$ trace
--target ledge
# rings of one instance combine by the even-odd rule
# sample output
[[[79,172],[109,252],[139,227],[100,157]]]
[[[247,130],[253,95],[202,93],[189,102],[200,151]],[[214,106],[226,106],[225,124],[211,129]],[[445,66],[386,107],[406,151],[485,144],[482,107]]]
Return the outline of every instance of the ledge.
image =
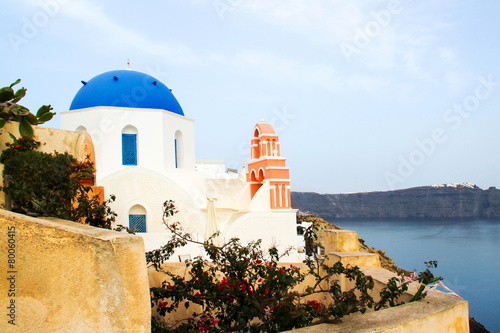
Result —
[[[354,333],[419,333],[423,332],[430,333],[434,332],[438,333],[468,333],[469,329],[468,306],[467,302],[449,295],[438,292],[434,292],[421,301],[404,304],[399,306],[365,314],[356,313],[343,318],[341,323],[337,324],[322,324],[293,330],[293,332],[300,333],[343,333],[347,332]]]

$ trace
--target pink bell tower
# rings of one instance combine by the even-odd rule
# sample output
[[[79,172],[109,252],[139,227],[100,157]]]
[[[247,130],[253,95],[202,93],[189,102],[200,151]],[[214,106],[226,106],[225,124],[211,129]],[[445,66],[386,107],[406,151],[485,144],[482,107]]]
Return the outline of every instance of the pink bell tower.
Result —
[[[269,182],[270,188],[270,205],[271,209],[291,209],[290,174],[289,169],[286,165],[286,159],[280,156],[280,145],[278,136],[275,132],[273,126],[262,122],[255,126],[253,137],[251,141],[251,160],[248,164],[247,182],[250,184],[251,197],[254,197],[264,183]]]

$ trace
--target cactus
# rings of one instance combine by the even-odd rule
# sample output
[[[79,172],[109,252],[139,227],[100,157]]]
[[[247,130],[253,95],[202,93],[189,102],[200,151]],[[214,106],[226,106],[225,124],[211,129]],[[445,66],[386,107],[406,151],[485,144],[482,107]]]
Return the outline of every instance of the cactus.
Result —
[[[4,126],[7,121],[14,121],[19,122],[19,131],[22,137],[29,139],[33,137],[33,125],[43,124],[45,122],[50,120],[56,114],[50,111],[53,109],[50,105],[44,105],[39,108],[36,114],[31,113],[29,109],[17,103],[26,95],[27,88],[21,88],[16,91],[12,88],[22,80],[18,79],[9,86],[0,88],[0,129]]]

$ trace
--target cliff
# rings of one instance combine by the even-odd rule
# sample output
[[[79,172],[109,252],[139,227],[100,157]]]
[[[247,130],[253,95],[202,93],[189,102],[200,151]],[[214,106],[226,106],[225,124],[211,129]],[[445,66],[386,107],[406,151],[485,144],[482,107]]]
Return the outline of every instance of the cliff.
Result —
[[[500,217],[500,191],[492,187],[487,190],[483,190],[475,185],[467,183],[425,186],[393,191],[340,194],[320,194],[312,192],[292,192],[292,207],[302,211],[316,214],[323,217],[346,218],[447,218],[470,217]]]

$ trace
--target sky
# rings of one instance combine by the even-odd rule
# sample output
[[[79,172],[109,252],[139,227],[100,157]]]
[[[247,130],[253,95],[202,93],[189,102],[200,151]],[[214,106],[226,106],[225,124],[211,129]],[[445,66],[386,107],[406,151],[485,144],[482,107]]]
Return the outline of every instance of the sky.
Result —
[[[172,89],[186,116],[195,120],[196,159],[226,160],[227,167],[240,169],[249,160],[249,144],[255,124],[263,119],[274,126],[280,138],[282,154],[291,170],[292,190],[325,193],[380,191],[446,183],[470,182],[484,189],[500,185],[500,65],[499,21],[500,1],[420,0],[363,1],[359,0],[144,0],[6,0],[0,13],[1,30],[0,85],[5,86],[20,78],[28,93],[21,103],[35,112],[42,104],[51,104],[58,115],[44,126],[60,128],[60,112],[67,111],[82,82],[106,71],[126,68],[127,59],[131,60],[131,68],[154,76]]]

